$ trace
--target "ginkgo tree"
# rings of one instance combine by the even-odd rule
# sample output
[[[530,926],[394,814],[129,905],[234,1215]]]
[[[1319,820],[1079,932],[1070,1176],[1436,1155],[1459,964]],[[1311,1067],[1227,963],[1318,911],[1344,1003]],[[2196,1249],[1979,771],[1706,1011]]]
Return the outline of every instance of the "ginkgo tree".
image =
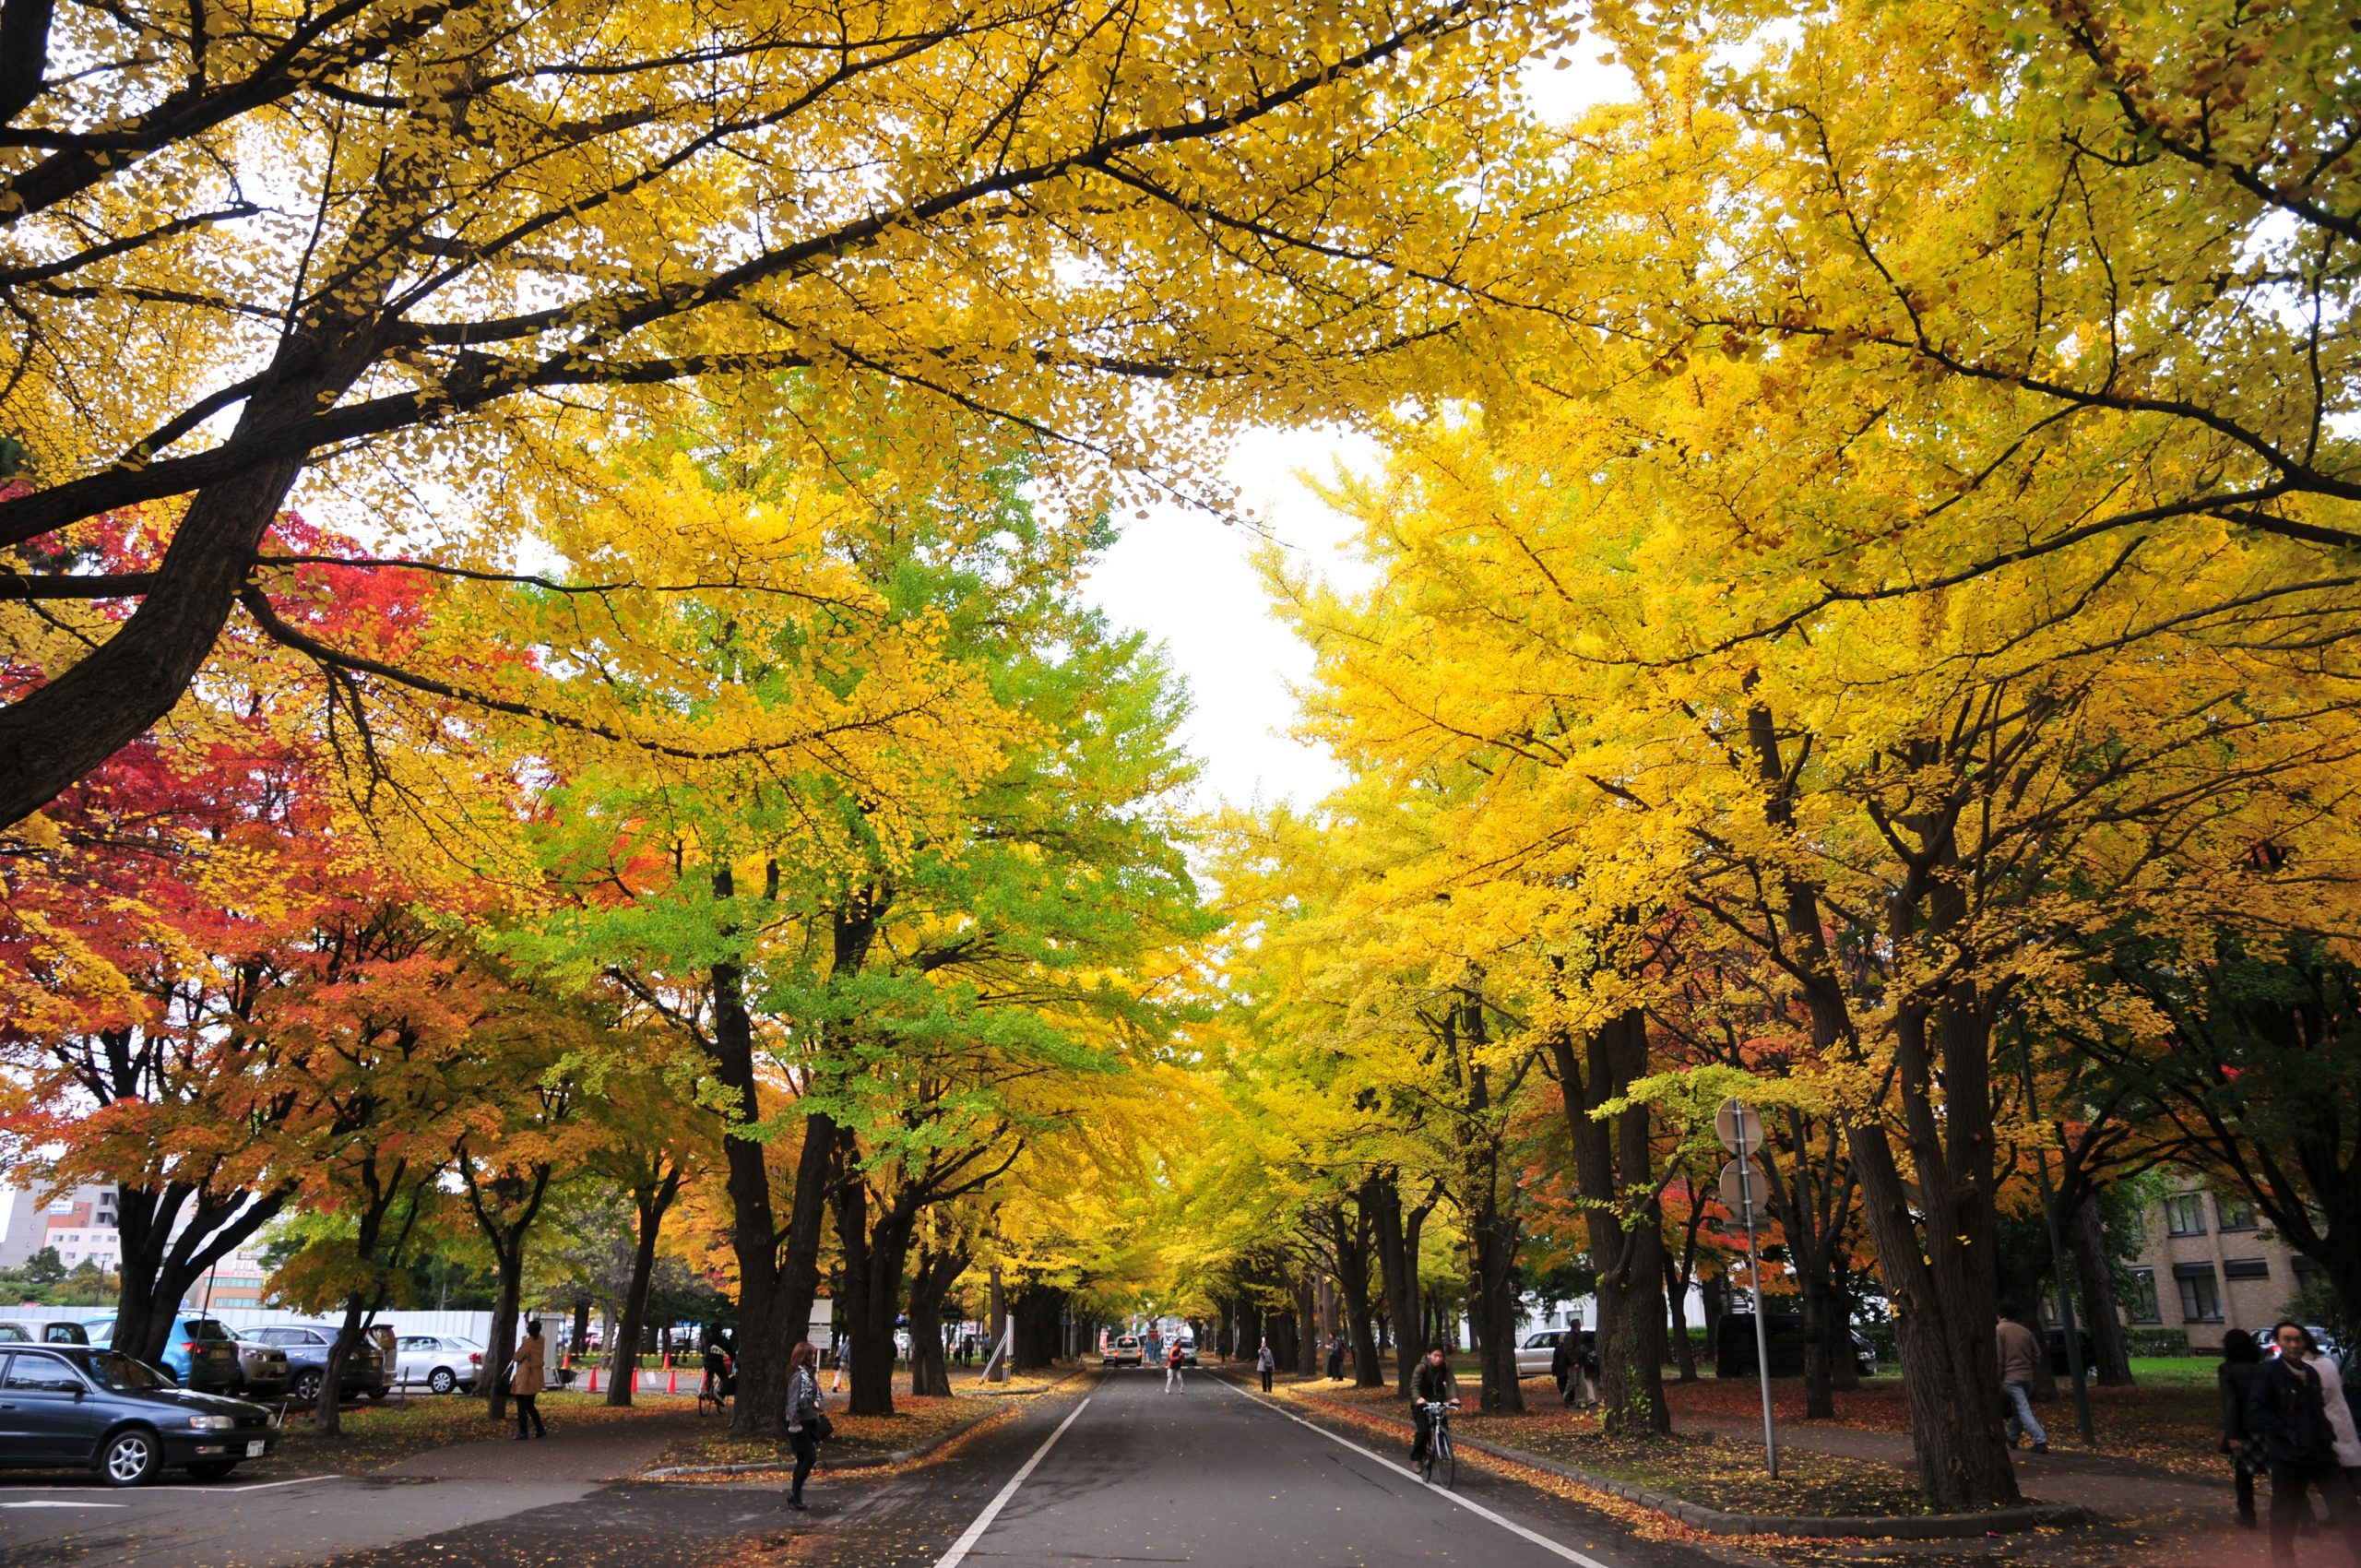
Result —
[[[0,294],[7,303],[0,430],[24,465],[0,512],[11,600],[125,600],[137,607],[99,647],[65,649],[0,712],[0,822],[19,820],[172,708],[235,612],[277,637],[287,556],[264,539],[283,506],[338,499],[382,528],[379,554],[445,573],[518,573],[528,498],[560,503],[598,482],[578,445],[680,423],[710,396],[778,407],[796,371],[848,400],[885,386],[946,417],[983,413],[1100,486],[1155,469],[1180,483],[1207,417],[1339,410],[1443,380],[1442,343],[1501,316],[1525,188],[1477,172],[1525,134],[1511,82],[1548,17],[1494,0],[1197,8],[1132,0],[1044,7],[1003,0],[635,6],[439,0],[379,5],[88,7],[9,0],[0,122]],[[56,569],[49,542],[88,518],[150,505],[171,543],[149,570],[101,577]],[[334,641],[287,639],[327,670],[484,695],[432,663],[384,668]]]

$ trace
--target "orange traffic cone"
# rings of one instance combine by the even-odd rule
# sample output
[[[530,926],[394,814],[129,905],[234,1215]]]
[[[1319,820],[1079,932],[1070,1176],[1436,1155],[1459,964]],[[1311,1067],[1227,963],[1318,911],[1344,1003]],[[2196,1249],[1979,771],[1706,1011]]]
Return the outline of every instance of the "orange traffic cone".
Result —
[[[677,1368],[668,1371],[668,1381],[667,1391],[668,1395],[677,1395]]]
[[[598,1392],[598,1381],[599,1370],[595,1362],[590,1369],[587,1392],[594,1394]]]

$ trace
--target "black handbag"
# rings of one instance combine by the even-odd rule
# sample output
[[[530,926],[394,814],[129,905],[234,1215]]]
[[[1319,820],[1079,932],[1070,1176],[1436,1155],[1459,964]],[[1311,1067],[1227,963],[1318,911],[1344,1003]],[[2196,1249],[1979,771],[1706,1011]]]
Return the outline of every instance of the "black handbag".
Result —
[[[815,1443],[825,1443],[833,1440],[834,1427],[829,1416],[824,1411],[816,1414],[811,1425]]]

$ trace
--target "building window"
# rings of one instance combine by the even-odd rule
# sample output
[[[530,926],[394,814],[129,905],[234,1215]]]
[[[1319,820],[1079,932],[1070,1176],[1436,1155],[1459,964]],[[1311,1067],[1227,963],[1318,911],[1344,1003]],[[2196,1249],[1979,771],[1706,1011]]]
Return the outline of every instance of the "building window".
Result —
[[[2260,1258],[2227,1259],[2223,1265],[2224,1278],[2230,1280],[2247,1280],[2266,1279],[2270,1277],[2268,1260]]]
[[[2251,1230],[2260,1228],[2255,1205],[2243,1199],[2216,1195],[2215,1206],[2218,1228],[2224,1232]]]
[[[2130,1271],[2131,1286],[2124,1304],[2130,1322],[2138,1324],[2153,1324],[2161,1322],[2161,1316],[2154,1271],[2148,1268],[2137,1268]]]
[[[2174,1271],[2184,1319],[2187,1323],[2220,1323],[2223,1317],[2219,1289],[2212,1264],[2177,1265]]]
[[[2205,1234],[2202,1194],[2186,1193],[2169,1197],[2165,1202],[2166,1231],[2171,1236],[2193,1236]]]

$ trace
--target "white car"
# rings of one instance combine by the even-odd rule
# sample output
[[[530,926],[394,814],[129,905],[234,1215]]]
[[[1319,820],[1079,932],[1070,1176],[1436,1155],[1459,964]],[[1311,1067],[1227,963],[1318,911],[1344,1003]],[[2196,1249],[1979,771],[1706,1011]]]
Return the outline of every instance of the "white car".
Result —
[[[484,1354],[481,1343],[457,1336],[407,1335],[397,1338],[397,1363],[392,1381],[406,1387],[422,1384],[435,1394],[471,1390],[481,1375]]]
[[[1533,1332],[1514,1348],[1514,1359],[1518,1376],[1548,1375],[1551,1372],[1553,1357],[1560,1341],[1570,1334],[1579,1335],[1582,1331],[1568,1329],[1552,1329]]]

